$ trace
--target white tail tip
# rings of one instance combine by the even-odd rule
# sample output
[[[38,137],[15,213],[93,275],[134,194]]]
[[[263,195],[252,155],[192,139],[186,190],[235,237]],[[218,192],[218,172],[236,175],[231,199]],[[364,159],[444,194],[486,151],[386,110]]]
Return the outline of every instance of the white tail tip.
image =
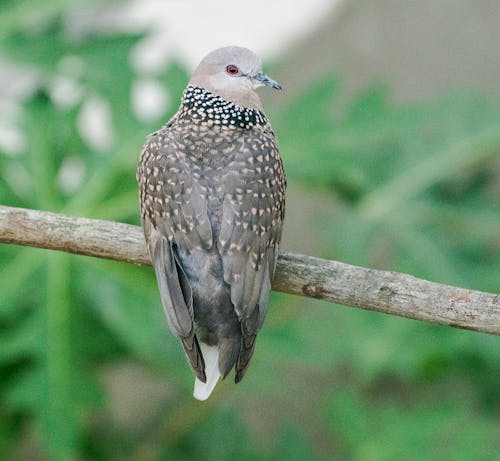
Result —
[[[195,380],[193,397],[201,401],[208,399],[216,385],[221,375],[218,366],[219,351],[218,346],[209,346],[203,343],[200,343],[200,347],[204,358],[205,364],[206,383],[204,383],[197,378]]]

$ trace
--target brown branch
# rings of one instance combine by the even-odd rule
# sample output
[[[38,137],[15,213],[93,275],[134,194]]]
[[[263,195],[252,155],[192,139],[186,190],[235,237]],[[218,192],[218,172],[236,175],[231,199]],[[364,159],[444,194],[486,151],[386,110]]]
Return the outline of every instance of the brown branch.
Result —
[[[500,295],[493,294],[429,282],[406,274],[369,269],[303,255],[281,252],[272,289],[288,293],[315,298],[350,306],[461,328],[500,335]],[[69,216],[47,212],[0,206],[0,242],[37,247],[139,264],[151,264],[144,241],[142,231],[139,227],[115,222]]]

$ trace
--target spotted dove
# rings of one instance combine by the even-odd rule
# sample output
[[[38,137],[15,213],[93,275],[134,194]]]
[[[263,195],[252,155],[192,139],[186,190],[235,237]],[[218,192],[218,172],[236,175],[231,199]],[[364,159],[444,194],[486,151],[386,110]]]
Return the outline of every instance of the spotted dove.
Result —
[[[248,49],[234,46],[215,50],[204,58],[195,70],[184,92],[178,112],[158,131],[150,135],[142,151],[137,173],[140,192],[141,214],[145,237],[155,270],[161,298],[170,329],[180,339],[189,363],[196,376],[194,396],[201,401],[208,398],[220,377],[224,378],[234,366],[236,383],[243,378],[254,350],[256,336],[266,315],[282,230],[284,214],[286,180],[275,137],[255,89],[264,85],[279,89],[280,85],[262,72],[260,59]]]

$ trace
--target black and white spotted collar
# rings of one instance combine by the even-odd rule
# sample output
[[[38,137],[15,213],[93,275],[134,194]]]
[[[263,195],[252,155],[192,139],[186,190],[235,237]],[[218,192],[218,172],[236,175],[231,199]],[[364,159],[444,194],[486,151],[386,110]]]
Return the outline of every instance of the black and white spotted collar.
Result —
[[[268,122],[266,116],[261,112],[255,109],[241,107],[231,102],[225,100],[221,97],[203,88],[192,86],[188,86],[185,90],[182,99],[181,108],[181,112],[187,114],[192,118],[206,121],[210,120],[216,125],[232,126],[246,129],[250,129],[257,125],[266,125]]]

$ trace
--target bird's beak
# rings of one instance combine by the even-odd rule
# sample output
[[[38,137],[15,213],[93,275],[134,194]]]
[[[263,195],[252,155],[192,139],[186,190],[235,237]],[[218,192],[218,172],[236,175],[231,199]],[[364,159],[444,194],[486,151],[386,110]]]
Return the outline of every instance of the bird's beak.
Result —
[[[252,79],[258,83],[258,86],[265,85],[265,86],[269,86],[273,88],[278,90],[282,90],[282,86],[277,82],[265,74],[261,72],[252,77]]]

